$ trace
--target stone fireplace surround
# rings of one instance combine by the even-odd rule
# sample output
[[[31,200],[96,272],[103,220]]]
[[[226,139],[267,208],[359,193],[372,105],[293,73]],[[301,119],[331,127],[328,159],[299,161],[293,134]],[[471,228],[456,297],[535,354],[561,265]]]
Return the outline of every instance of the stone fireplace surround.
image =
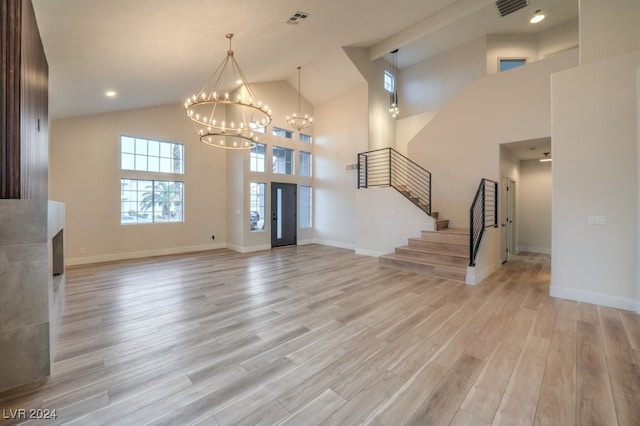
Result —
[[[50,375],[58,333],[59,323],[63,312],[65,280],[64,269],[64,204],[55,201],[7,199],[0,201],[0,349],[0,391],[35,381]]]

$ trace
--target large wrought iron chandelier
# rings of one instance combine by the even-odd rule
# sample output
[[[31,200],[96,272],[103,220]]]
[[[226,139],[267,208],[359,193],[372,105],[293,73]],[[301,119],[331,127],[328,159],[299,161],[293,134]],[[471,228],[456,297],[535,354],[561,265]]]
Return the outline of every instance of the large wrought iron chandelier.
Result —
[[[298,108],[297,113],[295,113],[291,116],[286,117],[287,122],[290,126],[299,131],[308,127],[312,125],[314,119],[307,114],[302,116],[300,107],[301,103],[300,99],[301,99],[300,87],[301,85],[300,81],[301,81],[300,75],[301,71],[301,66],[297,66],[298,74]]]
[[[229,49],[225,58],[201,89],[186,100],[185,109],[187,117],[192,121],[202,142],[212,146],[228,149],[251,149],[259,139],[253,130],[265,128],[271,121],[271,111],[267,105],[258,100],[254,92],[247,81],[236,60],[231,45],[233,34],[227,34],[226,37],[229,41]],[[235,94],[230,95],[229,91],[235,90]]]

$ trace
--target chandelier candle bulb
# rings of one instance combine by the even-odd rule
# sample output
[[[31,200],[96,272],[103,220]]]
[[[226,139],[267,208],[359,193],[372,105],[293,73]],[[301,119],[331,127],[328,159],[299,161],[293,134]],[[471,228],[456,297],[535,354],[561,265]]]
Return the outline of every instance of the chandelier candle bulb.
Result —
[[[250,149],[254,147],[258,139],[249,129],[248,123],[252,121],[256,123],[256,127],[261,128],[266,127],[271,121],[271,112],[266,104],[259,101],[259,106],[255,106],[256,96],[240,69],[231,46],[233,34],[227,34],[226,38],[230,41],[226,56],[220,65],[211,76],[203,88],[189,98],[185,104],[185,111],[187,116],[192,122],[202,142],[209,145],[229,149]],[[226,122],[225,117],[232,117],[238,121]]]

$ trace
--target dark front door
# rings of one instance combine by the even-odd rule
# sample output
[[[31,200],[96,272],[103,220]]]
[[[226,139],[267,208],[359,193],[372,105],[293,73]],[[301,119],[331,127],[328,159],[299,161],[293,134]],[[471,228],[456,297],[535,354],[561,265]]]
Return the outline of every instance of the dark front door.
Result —
[[[297,185],[284,183],[271,183],[271,213],[272,217],[271,232],[271,241],[272,247],[277,247],[297,244]]]

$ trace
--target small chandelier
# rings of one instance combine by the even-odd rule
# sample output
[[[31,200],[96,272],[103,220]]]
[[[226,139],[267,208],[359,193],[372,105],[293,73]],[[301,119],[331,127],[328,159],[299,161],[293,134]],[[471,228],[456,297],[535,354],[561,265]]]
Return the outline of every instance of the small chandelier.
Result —
[[[251,149],[258,140],[253,130],[266,127],[271,121],[271,111],[267,105],[258,100],[236,61],[231,45],[233,34],[226,34],[229,41],[229,49],[225,58],[205,84],[198,92],[187,99],[184,105],[187,117],[192,121],[202,142],[212,146],[228,149]],[[227,90],[238,87],[236,96],[232,97]]]
[[[391,69],[393,77],[393,90],[390,94],[390,104],[389,111],[392,117],[395,118],[398,116],[399,112],[398,98],[397,87],[398,80],[397,75],[397,58],[398,48],[390,52],[390,57]]]
[[[308,127],[312,125],[314,119],[306,114],[302,117],[300,110],[300,78],[301,66],[297,66],[298,74],[298,108],[297,113],[295,113],[291,116],[286,117],[287,122],[290,126],[299,131]]]

